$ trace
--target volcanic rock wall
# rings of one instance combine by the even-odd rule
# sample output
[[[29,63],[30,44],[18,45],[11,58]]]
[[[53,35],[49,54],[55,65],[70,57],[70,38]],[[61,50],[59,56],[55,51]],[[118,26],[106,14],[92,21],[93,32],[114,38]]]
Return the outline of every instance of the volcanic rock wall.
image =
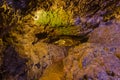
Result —
[[[0,0],[0,58],[0,79],[3,80],[119,80],[120,78],[120,37],[119,39],[120,33],[120,0],[106,0],[108,1],[102,0],[33,0]]]

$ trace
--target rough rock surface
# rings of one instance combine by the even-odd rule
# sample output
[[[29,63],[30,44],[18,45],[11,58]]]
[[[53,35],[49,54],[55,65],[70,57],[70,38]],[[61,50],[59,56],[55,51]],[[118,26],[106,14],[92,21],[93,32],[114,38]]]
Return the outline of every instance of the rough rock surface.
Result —
[[[120,0],[107,0],[109,1],[101,0],[33,0],[6,0],[8,1],[0,4],[0,79],[3,80],[120,80],[120,22],[119,24],[120,16]],[[44,25],[39,25],[34,24],[34,19],[33,21],[34,13],[38,11],[42,9],[43,13],[47,13],[51,14],[50,18],[57,18],[51,16],[58,16],[58,13],[63,18],[65,16],[69,16],[71,22],[69,26],[68,25],[56,26],[52,27],[48,24]],[[60,10],[57,14],[52,14],[48,12],[56,13],[54,12]],[[55,23],[54,19],[48,19],[54,21],[49,23]],[[66,12],[70,15],[66,15],[62,12]],[[59,19],[58,22],[59,25]]]
[[[1,76],[3,80],[30,80],[37,79],[41,76],[43,75],[43,71],[52,64],[56,63],[62,60],[67,55],[67,51],[64,47],[60,47],[53,45],[49,44],[51,45],[48,45],[43,43],[39,43],[41,44],[37,44],[34,46],[30,46],[34,48],[32,48],[28,50],[26,50],[27,56],[28,57],[26,57],[22,55],[18,52],[17,51],[14,47],[10,46],[8,46],[5,50],[3,58],[2,71],[3,71],[2,73],[3,75]]]
[[[43,75],[44,71],[45,69],[46,71],[46,67],[47,68],[51,65],[55,63],[60,62],[64,57],[65,59],[66,53],[67,55],[67,51],[64,47],[60,47],[53,45],[47,45],[47,47],[44,43],[43,46],[41,43],[40,47],[36,46],[36,48],[40,48],[41,49],[36,49],[32,50],[35,51],[31,53],[30,58],[31,59],[28,64],[28,65],[30,69],[28,71],[28,77],[29,75],[28,80],[31,79],[37,79]]]
[[[119,38],[120,34],[118,34],[119,32],[119,26],[115,24],[110,24],[112,25],[105,25],[101,27],[98,28],[91,33],[89,41],[90,42],[84,43],[69,49],[68,52],[68,56],[64,58],[62,62],[58,62],[49,66],[50,67],[46,68],[45,72],[40,80],[42,79],[43,80],[53,79],[54,80],[119,80],[120,78],[120,51]],[[99,37],[99,35],[97,35],[97,33],[104,31],[103,32],[103,34],[101,33]],[[105,31],[102,30],[107,30]],[[108,36],[103,36],[106,35]],[[110,39],[112,38],[113,40]],[[100,40],[101,39],[103,40]]]
[[[110,23],[107,24],[109,25],[103,25],[101,24],[99,28],[97,28],[91,33],[89,38],[89,42],[94,43],[100,43],[104,45],[119,45],[120,47],[120,36],[119,38],[120,34],[120,23],[116,23],[112,24],[112,22]]]
[[[120,37],[119,39],[120,33],[120,28],[119,23],[113,23],[115,24],[101,25],[100,26],[100,27],[95,29],[89,36],[89,40],[87,41],[90,43],[85,43],[81,45],[75,47],[69,50],[68,56],[66,57],[64,61],[65,65],[64,68],[67,80],[119,80],[120,78]]]
[[[8,45],[4,52],[3,51],[3,56],[4,54],[2,61],[3,59],[2,69],[1,73],[3,74],[1,77],[1,79],[6,80],[22,80],[27,79],[26,71],[27,65],[26,66],[27,59],[20,56],[15,50],[15,48],[9,45]]]
[[[120,58],[116,55],[120,55],[119,53],[120,46],[104,46],[100,44],[92,43],[84,43],[84,44],[77,46],[73,49],[70,50],[68,57],[65,58],[64,63],[65,64],[64,68],[66,76],[66,80],[87,80],[85,79],[90,80],[119,80],[120,78]]]

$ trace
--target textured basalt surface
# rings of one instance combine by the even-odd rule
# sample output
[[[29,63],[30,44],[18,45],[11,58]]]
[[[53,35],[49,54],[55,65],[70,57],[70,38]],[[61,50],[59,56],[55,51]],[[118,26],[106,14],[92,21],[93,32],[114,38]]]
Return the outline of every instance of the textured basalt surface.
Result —
[[[106,0],[108,1],[102,0],[0,0],[0,80],[120,80],[120,0]]]

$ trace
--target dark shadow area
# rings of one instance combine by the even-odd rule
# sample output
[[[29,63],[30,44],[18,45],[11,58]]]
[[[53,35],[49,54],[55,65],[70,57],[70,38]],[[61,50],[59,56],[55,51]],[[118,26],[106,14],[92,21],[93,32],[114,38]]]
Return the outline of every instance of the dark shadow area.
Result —
[[[3,80],[26,80],[27,78],[27,74],[26,65],[27,59],[20,57],[20,56],[15,50],[12,46],[7,46],[7,47],[3,53],[4,57],[3,55],[3,63],[1,67],[1,70],[0,70],[2,74],[0,75]],[[13,79],[8,79],[11,78]]]

